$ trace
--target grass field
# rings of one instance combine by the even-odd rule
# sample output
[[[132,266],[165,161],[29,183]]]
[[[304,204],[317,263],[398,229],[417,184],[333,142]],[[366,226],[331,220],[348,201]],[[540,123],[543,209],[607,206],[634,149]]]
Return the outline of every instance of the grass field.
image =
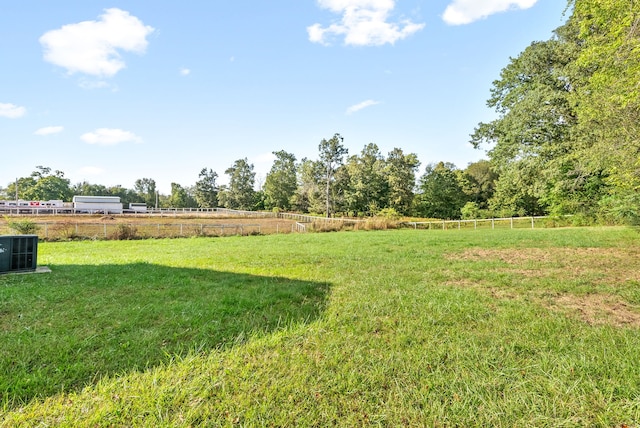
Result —
[[[619,228],[583,228],[579,229],[422,231],[409,230],[162,240],[40,243],[39,264],[51,267],[51,274],[0,276],[0,385],[2,426],[603,426],[640,426],[640,235],[636,230]]]

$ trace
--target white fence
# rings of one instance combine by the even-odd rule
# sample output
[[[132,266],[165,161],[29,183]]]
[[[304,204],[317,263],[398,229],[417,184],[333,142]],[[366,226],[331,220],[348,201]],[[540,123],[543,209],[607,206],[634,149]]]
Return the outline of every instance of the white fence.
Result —
[[[475,229],[482,228],[489,228],[493,229],[498,228],[529,228],[534,229],[537,221],[539,227],[542,220],[544,223],[544,227],[548,227],[548,223],[553,223],[559,220],[568,218],[572,216],[555,217],[545,216],[534,216],[530,217],[521,217],[499,218],[485,219],[463,220],[446,220],[419,222],[403,222],[404,225],[418,229],[454,229],[471,228]]]

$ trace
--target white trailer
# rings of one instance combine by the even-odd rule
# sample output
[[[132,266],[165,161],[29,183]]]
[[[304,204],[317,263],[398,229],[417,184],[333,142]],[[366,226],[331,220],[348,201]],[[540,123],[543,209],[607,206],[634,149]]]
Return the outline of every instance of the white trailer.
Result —
[[[134,212],[137,213],[146,213],[148,208],[147,207],[146,203],[130,203],[129,206],[129,210]]]
[[[123,214],[123,205],[120,201],[120,197],[114,196],[73,196],[73,206],[74,212],[85,213],[102,213],[106,214],[110,213],[119,214]]]

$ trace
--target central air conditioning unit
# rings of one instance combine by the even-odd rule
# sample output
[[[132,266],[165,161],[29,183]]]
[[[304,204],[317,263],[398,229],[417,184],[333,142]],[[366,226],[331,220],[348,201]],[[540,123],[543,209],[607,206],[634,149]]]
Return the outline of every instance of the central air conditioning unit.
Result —
[[[37,255],[38,235],[2,235],[0,238],[0,274],[14,272],[27,272],[36,270],[37,260]]]

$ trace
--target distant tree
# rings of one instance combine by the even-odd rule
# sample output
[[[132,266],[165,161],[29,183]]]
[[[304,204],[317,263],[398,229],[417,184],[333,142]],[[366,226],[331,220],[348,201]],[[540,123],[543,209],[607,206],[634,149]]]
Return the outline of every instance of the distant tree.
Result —
[[[460,183],[464,193],[468,195],[470,201],[475,203],[478,209],[487,209],[489,201],[495,192],[496,182],[498,178],[498,174],[491,168],[491,163],[487,160],[482,160],[469,164],[460,175]]]
[[[264,205],[266,209],[270,209],[277,208],[285,210],[290,210],[292,203],[292,199],[297,187],[296,157],[292,154],[285,151],[272,152],[276,158],[269,172],[266,177],[263,189],[264,193]]]
[[[343,137],[337,133],[329,140],[324,139],[319,143],[320,163],[322,164],[324,172],[325,190],[325,197],[326,217],[331,217],[331,187],[334,175],[338,168],[343,162],[343,158],[348,152],[347,148],[342,145]]]
[[[440,162],[435,165],[431,164],[427,165],[424,175],[420,178],[419,187],[420,192],[417,196],[417,213],[423,217],[445,219],[459,219],[461,215],[461,209],[468,200],[460,185],[457,177],[455,164]]]
[[[63,172],[57,170],[52,173],[50,168],[41,166],[37,166],[35,171],[30,176],[35,180],[34,184],[24,191],[23,195],[25,199],[32,200],[57,200],[70,201],[73,195],[70,185],[70,180],[65,178]]]
[[[185,188],[179,184],[175,183],[171,183],[171,194],[168,201],[170,207],[175,208],[195,208],[197,205],[195,198],[192,197],[187,188]]]
[[[146,203],[148,207],[156,207],[157,189],[155,180],[148,178],[142,178],[136,180],[134,184],[134,189],[138,195],[142,198],[142,201]]]
[[[199,179],[196,183],[195,188],[195,198],[200,208],[214,208],[218,206],[218,186],[216,182],[218,175],[214,170],[203,168],[199,175]]]
[[[348,176],[346,185],[344,191],[344,204],[347,211],[357,213],[362,213],[366,215],[373,215],[386,206],[388,191],[388,183],[385,173],[385,160],[376,144],[371,143],[365,146],[359,155],[350,156],[345,165],[345,171]]]
[[[398,148],[394,148],[388,155],[386,160],[385,173],[388,189],[388,199],[386,206],[393,209],[400,214],[407,215],[410,213],[415,193],[415,177],[420,165],[416,153],[404,154],[402,150]]]
[[[323,165],[319,162],[304,158],[297,166],[297,187],[292,199],[292,206],[297,212],[320,213],[325,209],[325,199],[322,180],[323,182],[324,169]]]
[[[226,208],[242,210],[252,210],[255,204],[255,192],[254,188],[255,182],[255,175],[253,165],[249,163],[247,158],[235,160],[233,165],[224,172],[229,176],[229,185],[219,195],[220,201]]]
[[[9,183],[5,191],[7,199],[12,200],[16,198],[16,193],[18,199],[28,199],[25,195],[36,183],[35,177],[20,177],[16,181]]]
[[[74,195],[85,196],[104,196],[108,195],[108,191],[106,186],[97,184],[92,184],[86,181],[73,185],[72,190]]]
[[[116,196],[120,197],[120,201],[126,209],[131,202],[143,202],[142,197],[138,193],[131,189],[127,189],[120,185],[107,187],[105,195],[108,196]]]

